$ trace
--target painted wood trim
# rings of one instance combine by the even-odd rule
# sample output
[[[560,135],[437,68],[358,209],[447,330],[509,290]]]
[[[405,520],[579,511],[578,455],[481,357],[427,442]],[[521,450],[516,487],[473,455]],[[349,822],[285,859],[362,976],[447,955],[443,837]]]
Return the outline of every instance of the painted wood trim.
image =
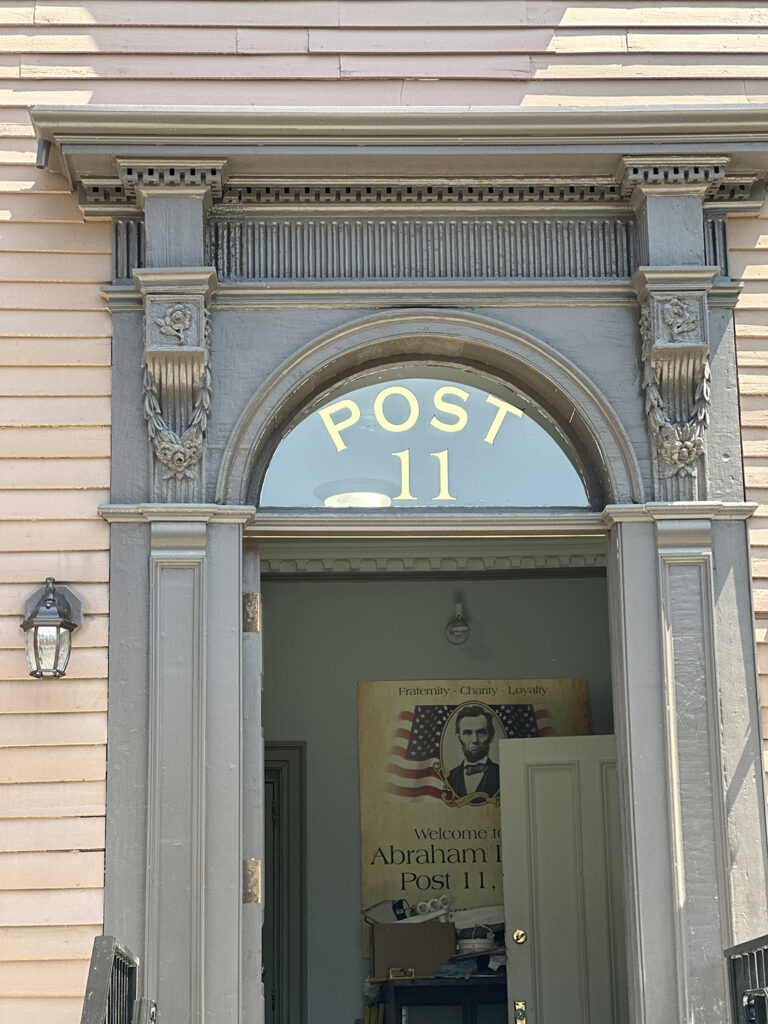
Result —
[[[156,523],[152,525],[149,687],[149,733],[146,916],[145,990],[162,1005],[173,1004],[187,1021],[201,1021],[204,1013],[203,961],[205,853],[205,659],[204,648],[205,524]],[[175,935],[182,930],[189,953],[182,966],[175,951]]]

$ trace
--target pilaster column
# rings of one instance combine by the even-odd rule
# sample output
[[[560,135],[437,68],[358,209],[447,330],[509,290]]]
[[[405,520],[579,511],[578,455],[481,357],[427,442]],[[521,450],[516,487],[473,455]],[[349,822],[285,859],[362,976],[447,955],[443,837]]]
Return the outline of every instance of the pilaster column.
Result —
[[[708,293],[721,268],[705,266],[703,201],[716,194],[725,176],[727,157],[679,157],[623,159],[621,190],[630,197],[638,218],[638,270],[632,282],[640,304],[640,326],[644,400],[652,449],[654,498],[659,501],[700,499],[706,497],[701,464],[705,454],[711,402]]]
[[[159,1021],[168,1024],[241,1024],[243,964],[247,964],[243,927],[243,862],[262,855],[256,839],[244,835],[242,789],[243,758],[242,625],[242,528],[255,512],[250,506],[162,505],[106,506],[101,513],[113,526],[117,552],[125,556],[127,543],[148,553],[148,577],[137,587],[131,578],[113,580],[117,608],[132,608],[127,620],[136,626],[129,647],[113,647],[113,679],[124,692],[110,716],[109,786],[111,806],[129,799],[131,813],[112,815],[108,826],[106,927],[114,927],[142,957],[144,994],[157,1002]],[[145,745],[146,758],[136,758],[135,744]],[[149,623],[148,637],[142,642],[142,623]]]
[[[627,845],[625,882],[632,1024],[674,1019],[686,1024],[728,1019],[728,990],[722,955],[726,946],[766,931],[766,859],[754,659],[750,652],[751,611],[737,596],[748,584],[746,521],[753,506],[711,503],[608,507],[605,516],[609,531],[609,584],[614,611],[611,642],[615,692],[615,729],[623,767],[622,800]]]
[[[178,522],[156,521],[151,523],[150,580],[150,619],[147,861],[145,975],[146,992],[158,1001],[162,1019],[170,1024],[203,1021],[205,988],[203,974],[204,936],[205,826],[206,690],[204,593],[206,560],[206,522]]]

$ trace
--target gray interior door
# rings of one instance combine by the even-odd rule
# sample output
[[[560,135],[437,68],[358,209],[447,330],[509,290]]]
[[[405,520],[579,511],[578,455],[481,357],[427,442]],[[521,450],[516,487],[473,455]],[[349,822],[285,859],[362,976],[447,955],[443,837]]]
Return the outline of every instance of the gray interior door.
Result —
[[[279,814],[279,781],[273,777],[268,765],[265,765],[265,836],[263,954],[264,1015],[265,1024],[275,1024],[280,1021],[279,982],[281,968],[286,952],[282,947],[280,901],[288,895],[280,883],[280,865],[279,828],[274,828]]]
[[[624,1024],[628,1019],[623,914],[622,881],[615,746],[612,735],[504,741],[500,742],[502,841],[508,970],[509,1019],[514,1021],[523,1001],[528,1024]]]
[[[266,1024],[305,1024],[307,1012],[306,941],[306,853],[305,746],[302,742],[266,742],[265,747],[265,899],[263,937],[263,975]]]

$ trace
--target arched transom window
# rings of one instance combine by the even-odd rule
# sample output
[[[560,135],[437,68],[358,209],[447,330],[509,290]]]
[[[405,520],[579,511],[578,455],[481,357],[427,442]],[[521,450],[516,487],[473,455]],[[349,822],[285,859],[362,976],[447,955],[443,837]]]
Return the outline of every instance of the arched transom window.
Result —
[[[589,507],[581,466],[572,446],[554,421],[519,390],[476,371],[436,365],[419,365],[366,372],[333,388],[306,410],[278,444],[266,473],[260,496],[260,507],[379,508]]]

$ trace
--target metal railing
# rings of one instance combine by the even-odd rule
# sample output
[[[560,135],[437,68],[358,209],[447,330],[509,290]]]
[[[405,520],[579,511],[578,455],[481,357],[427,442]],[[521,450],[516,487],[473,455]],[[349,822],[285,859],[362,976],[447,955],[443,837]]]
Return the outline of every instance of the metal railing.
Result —
[[[728,948],[725,952],[729,967],[733,1019],[736,1024],[768,1024],[768,935]]]
[[[155,1019],[155,1003],[144,999],[137,1001],[137,980],[139,959],[113,936],[96,936],[94,942],[81,1020],[81,1024],[151,1024]]]

